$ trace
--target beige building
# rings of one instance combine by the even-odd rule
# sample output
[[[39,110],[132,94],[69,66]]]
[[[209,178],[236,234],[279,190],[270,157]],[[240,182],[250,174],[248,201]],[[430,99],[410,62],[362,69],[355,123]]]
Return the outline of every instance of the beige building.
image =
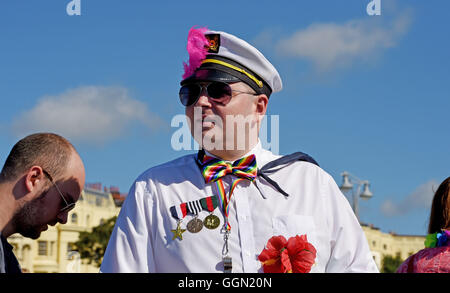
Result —
[[[381,268],[383,257],[389,255],[393,257],[399,255],[402,260],[406,260],[406,258],[424,248],[425,248],[424,243],[426,237],[418,235],[398,235],[394,233],[387,233],[381,232],[379,228],[377,228],[372,225],[366,225],[362,224],[362,228],[365,234],[375,261],[379,269]]]
[[[46,273],[69,272],[77,272],[84,273],[97,272],[100,270],[93,265],[82,264],[78,253],[72,250],[72,244],[76,242],[81,231],[88,231],[102,223],[101,222],[119,214],[120,208],[116,205],[112,195],[108,190],[102,191],[101,187],[96,189],[86,187],[81,196],[74,209],[69,213],[67,223],[63,225],[58,224],[53,227],[49,225],[49,229],[41,234],[40,238],[36,240],[29,239],[17,234],[12,235],[8,238],[8,242],[14,247],[14,251],[24,272]]]

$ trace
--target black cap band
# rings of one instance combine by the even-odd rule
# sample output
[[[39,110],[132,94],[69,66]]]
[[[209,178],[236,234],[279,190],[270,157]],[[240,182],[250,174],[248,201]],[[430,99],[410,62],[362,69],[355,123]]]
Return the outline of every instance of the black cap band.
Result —
[[[194,74],[182,81],[181,86],[193,82],[206,81],[237,82],[242,81],[248,85],[258,94],[265,94],[268,98],[272,91],[265,81],[246,67],[230,59],[215,55],[208,55],[205,60],[211,60],[211,62],[205,62],[196,70]]]

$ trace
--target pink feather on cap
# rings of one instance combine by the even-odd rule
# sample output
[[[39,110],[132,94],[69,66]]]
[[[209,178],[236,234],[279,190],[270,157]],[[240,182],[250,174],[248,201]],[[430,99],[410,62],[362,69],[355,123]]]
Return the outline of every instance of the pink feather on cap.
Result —
[[[194,25],[190,30],[188,34],[187,50],[189,55],[189,59],[188,63],[183,62],[184,69],[184,73],[182,77],[184,79],[194,74],[195,70],[200,67],[201,63],[206,57],[207,53],[207,49],[209,45],[209,41],[207,39],[204,34],[208,29],[205,27],[197,28],[196,29]]]

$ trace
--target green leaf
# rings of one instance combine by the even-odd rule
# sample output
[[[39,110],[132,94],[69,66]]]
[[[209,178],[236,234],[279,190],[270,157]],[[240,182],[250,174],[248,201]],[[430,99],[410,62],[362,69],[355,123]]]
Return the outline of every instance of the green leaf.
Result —
[[[80,258],[86,260],[90,264],[94,263],[98,268],[101,265],[103,258],[110,236],[111,235],[117,219],[117,215],[107,220],[102,224],[93,228],[91,232],[80,232],[78,241],[74,243],[74,249],[80,253]]]

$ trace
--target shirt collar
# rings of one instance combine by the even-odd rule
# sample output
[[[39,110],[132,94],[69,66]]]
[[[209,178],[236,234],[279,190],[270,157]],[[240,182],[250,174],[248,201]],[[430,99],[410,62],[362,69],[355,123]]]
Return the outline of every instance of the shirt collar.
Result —
[[[260,140],[258,138],[258,141],[256,145],[248,152],[241,157],[241,158],[254,154],[256,157],[257,163],[258,165],[258,157],[261,152],[262,148]],[[222,160],[223,159],[212,154],[206,150],[204,150],[205,154],[212,157]],[[228,162],[233,163],[234,161],[223,160],[226,162]]]
[[[247,153],[242,157],[244,157],[253,154],[256,156],[257,168],[261,168],[266,164],[272,161],[281,157],[280,155],[276,155],[274,154],[270,151],[263,148],[260,139],[258,139],[258,141],[256,145]],[[222,159],[216,156],[205,150],[204,149],[205,154],[212,157],[222,160]],[[198,162],[197,158],[197,154],[195,157],[197,162]]]

